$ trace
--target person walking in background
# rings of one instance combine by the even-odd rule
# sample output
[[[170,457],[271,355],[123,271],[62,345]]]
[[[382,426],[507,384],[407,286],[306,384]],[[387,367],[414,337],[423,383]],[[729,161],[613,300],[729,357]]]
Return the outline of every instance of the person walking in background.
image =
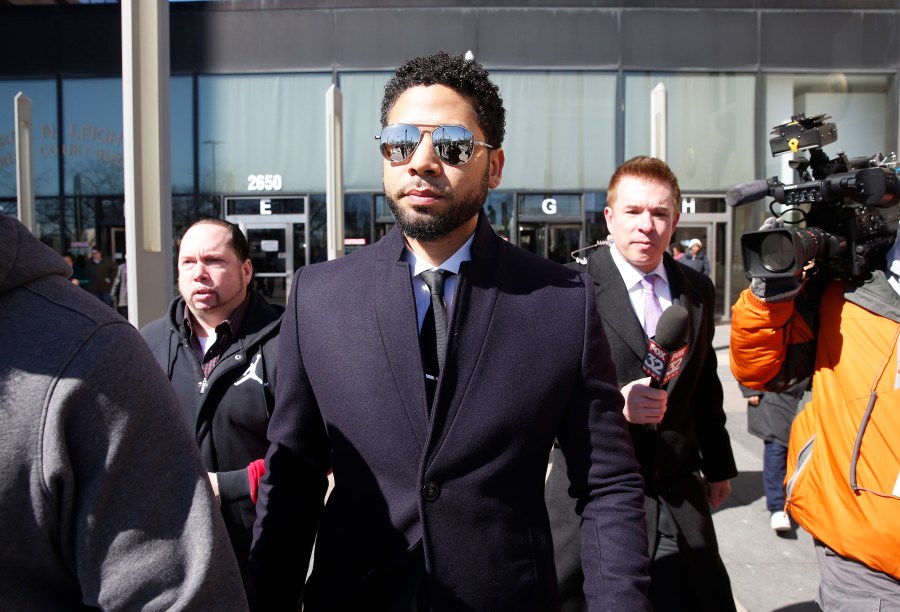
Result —
[[[687,253],[678,261],[707,276],[710,276],[710,267],[708,259],[703,250],[703,245],[701,241],[695,238],[689,242],[689,253]]]
[[[77,264],[73,255],[66,253],[63,258],[71,270],[71,274],[68,277],[71,283],[82,288],[87,291],[90,285],[90,280],[85,270]]]
[[[55,610],[216,610],[240,612],[247,609],[238,569],[197,450],[178,417],[177,400],[134,327],[69,282],[70,266],[13,218],[0,213],[0,335],[9,349],[0,353],[0,464],[0,540],[0,609],[19,612]]]
[[[797,412],[802,408],[803,400],[809,385],[810,380],[808,376],[780,393],[768,392],[761,392],[739,385],[740,389],[748,401],[747,415],[748,431],[764,441],[763,468],[763,486],[770,518],[771,529],[777,533],[790,531],[792,527],[789,515],[785,511],[784,483],[787,467],[787,457],[791,426]]]
[[[670,247],[670,252],[673,257],[675,261],[679,261],[683,258],[685,254],[685,250],[682,244],[678,242],[674,242]]]
[[[105,260],[99,248],[94,246],[91,251],[91,257],[88,262],[87,269],[89,280],[88,290],[93,295],[111,307],[113,307],[111,295],[111,288],[117,272],[117,267],[114,261],[109,261]]]
[[[677,179],[663,160],[641,156],[628,160],[616,170],[608,185],[608,205],[604,212],[613,244],[596,248],[584,264],[569,264],[573,268],[586,270],[593,279],[596,302],[611,349],[620,388],[625,400],[624,412],[644,479],[651,576],[650,598],[655,611],[716,611],[735,610],[729,577],[720,555],[710,509],[719,507],[731,493],[730,479],[738,474],[726,425],[723,389],[717,373],[717,359],[713,348],[715,300],[714,287],[707,277],[676,263],[667,250],[679,219],[678,202],[682,201]],[[674,303],[687,310],[687,352],[679,374],[664,389],[654,388],[642,370],[649,339],[654,337],[659,316]],[[552,520],[560,526],[553,539],[565,539],[578,523],[559,521],[558,516],[569,517],[570,500],[558,496],[550,507]],[[562,458],[554,454],[550,481],[564,476],[557,466]],[[558,567],[572,567],[565,559],[557,559]],[[560,576],[561,583],[571,578]]]
[[[113,304],[116,309],[123,317],[128,318],[127,262],[123,261],[118,267],[115,279],[111,289],[111,297]]]
[[[171,304],[167,315],[145,326],[141,331],[154,356],[171,382],[178,397],[184,420],[194,434],[224,518],[241,571],[245,575],[251,540],[259,478],[263,469],[263,458],[268,447],[266,431],[274,403],[278,338],[283,307],[271,305],[256,291],[249,288],[253,273],[247,240],[238,226],[220,219],[201,219],[190,226],[181,239],[178,258],[178,283],[180,294]]]
[[[397,223],[381,241],[338,259],[302,268],[295,276],[283,325],[279,381],[251,554],[249,595],[254,611],[297,610],[301,598],[306,612],[343,610],[534,612],[559,608],[559,598],[543,487],[549,450],[557,437],[569,463],[570,484],[582,521],[584,589],[595,610],[647,611],[646,540],[641,484],[628,437],[612,361],[587,277],[510,244],[494,233],[482,208],[490,189],[499,187],[505,160],[502,144],[506,115],[497,88],[480,65],[461,56],[440,53],[407,61],[387,83],[382,103],[380,144],[385,195]],[[334,472],[335,488],[323,509],[329,468]],[[315,551],[312,573],[304,584],[314,539]]]

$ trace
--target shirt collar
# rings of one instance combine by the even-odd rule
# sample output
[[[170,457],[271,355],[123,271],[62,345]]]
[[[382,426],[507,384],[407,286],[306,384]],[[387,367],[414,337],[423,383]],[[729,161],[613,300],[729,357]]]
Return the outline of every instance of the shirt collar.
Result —
[[[227,332],[232,337],[236,336],[248,308],[250,297],[250,291],[248,290],[244,300],[230,313],[228,317],[215,328],[217,336]],[[183,324],[185,337],[190,338],[194,333],[194,325],[197,324],[192,314],[185,303]]]
[[[413,277],[418,276],[421,272],[432,269],[440,269],[445,270],[454,274],[458,274],[462,262],[471,260],[471,246],[474,240],[474,232],[463,245],[449,258],[438,266],[433,266],[422,259],[418,258],[412,250],[407,246],[404,250],[404,260],[410,264]]]
[[[668,278],[666,272],[663,257],[652,272],[646,273],[639,270],[627,261],[622,255],[613,243],[610,247],[611,256],[626,286],[629,290],[633,289],[648,274],[657,274],[668,286]]]

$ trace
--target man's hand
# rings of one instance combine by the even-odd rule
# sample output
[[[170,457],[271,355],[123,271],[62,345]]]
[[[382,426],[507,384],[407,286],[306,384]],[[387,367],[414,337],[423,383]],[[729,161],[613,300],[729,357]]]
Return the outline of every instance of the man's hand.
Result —
[[[731,486],[729,480],[716,482],[706,481],[705,485],[707,501],[712,509],[715,509],[721,505],[731,494]]]
[[[221,505],[217,475],[216,473],[212,472],[208,472],[208,474],[213,491],[217,505]]]
[[[667,407],[667,391],[650,387],[650,378],[646,377],[629,383],[622,388],[621,392],[625,399],[624,416],[629,423],[636,424],[657,424],[662,421]]]

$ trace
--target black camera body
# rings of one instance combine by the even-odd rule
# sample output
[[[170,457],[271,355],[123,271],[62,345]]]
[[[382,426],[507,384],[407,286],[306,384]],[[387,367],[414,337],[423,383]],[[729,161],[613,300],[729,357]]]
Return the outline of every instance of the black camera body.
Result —
[[[787,186],[774,177],[737,186],[726,194],[726,204],[736,206],[770,196],[775,202],[798,207],[790,209],[795,218],[788,222],[783,216],[784,226],[743,234],[741,241],[745,272],[748,278],[769,279],[799,277],[808,263],[814,260],[817,271],[829,278],[857,280],[875,269],[884,268],[884,257],[894,242],[896,230],[891,228],[876,209],[890,207],[900,203],[900,178],[897,174],[897,160],[893,153],[888,160],[880,153],[868,158],[848,158],[842,151],[832,160],[821,149],[838,138],[835,123],[825,123],[830,117],[819,115],[809,119],[800,113],[788,123],[774,127],[770,146],[773,156],[787,152],[810,151],[810,157],[793,160],[789,163],[798,173],[802,182]],[[810,204],[808,213],[798,206],[803,204]]]

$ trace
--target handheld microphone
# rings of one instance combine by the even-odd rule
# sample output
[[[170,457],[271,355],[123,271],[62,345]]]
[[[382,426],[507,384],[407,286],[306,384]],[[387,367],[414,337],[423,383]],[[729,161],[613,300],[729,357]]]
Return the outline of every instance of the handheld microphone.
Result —
[[[681,306],[673,304],[662,313],[657,324],[656,335],[649,340],[647,350],[642,367],[643,372],[649,376],[651,380],[650,387],[657,389],[665,389],[669,381],[680,372],[688,347],[686,340],[688,332],[688,312]]]

